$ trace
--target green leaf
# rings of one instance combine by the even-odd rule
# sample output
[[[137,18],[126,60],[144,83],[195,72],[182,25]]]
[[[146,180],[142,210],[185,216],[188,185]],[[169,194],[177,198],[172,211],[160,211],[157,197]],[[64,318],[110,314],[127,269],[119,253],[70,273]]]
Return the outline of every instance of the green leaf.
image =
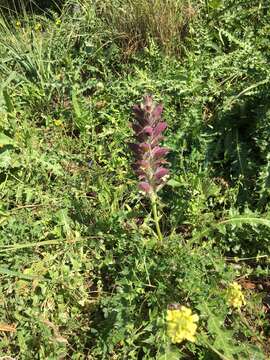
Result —
[[[224,220],[217,224],[217,227],[221,226],[225,224],[237,225],[240,226],[244,224],[248,224],[252,226],[263,225],[269,227],[270,227],[270,220],[265,218],[248,215],[240,215]]]
[[[193,241],[196,241],[208,235],[210,231],[214,229],[218,229],[220,231],[224,234],[226,233],[226,229],[223,227],[226,225],[236,226],[241,227],[244,225],[249,225],[253,227],[258,227],[256,226],[261,225],[266,226],[270,228],[270,220],[266,218],[261,217],[257,217],[256,214],[250,214],[246,215],[239,215],[233,216],[230,218],[214,223],[203,229],[193,236]]]
[[[2,147],[6,145],[13,145],[14,143],[13,139],[3,133],[0,133],[0,147]]]
[[[175,187],[180,187],[181,185],[181,183],[173,179],[171,179],[166,183],[170,186]]]
[[[6,107],[8,112],[10,113],[13,112],[14,108],[13,104],[12,103],[11,98],[8,93],[7,89],[5,89],[7,88],[3,89],[3,95],[5,102]]]
[[[44,241],[31,243],[28,243],[12,245],[0,246],[0,252],[4,252],[9,251],[23,249],[25,248],[38,247],[49,245],[58,245],[64,242],[62,241],[64,240],[48,240]]]
[[[233,356],[239,352],[239,348],[233,345],[233,331],[225,330],[224,326],[223,325],[224,320],[220,317],[211,314],[209,318],[207,323],[209,332],[213,335],[215,339],[213,345],[215,348],[223,352],[223,353],[226,357],[233,358]]]
[[[79,102],[78,103],[77,93],[75,89],[73,89],[72,94],[72,103],[73,107],[76,117],[80,119],[82,115],[82,114]]]
[[[6,268],[0,267],[0,273],[6,275],[13,277],[16,277],[21,279],[30,280],[41,279],[39,280],[49,281],[40,277],[41,276],[27,275],[17,271],[10,270]]]
[[[180,352],[176,347],[174,347],[170,349],[163,354],[159,355],[157,358],[157,360],[179,360],[180,358],[181,353]]]
[[[209,6],[213,9],[218,9],[222,4],[222,0],[212,0],[210,1],[209,2]]]

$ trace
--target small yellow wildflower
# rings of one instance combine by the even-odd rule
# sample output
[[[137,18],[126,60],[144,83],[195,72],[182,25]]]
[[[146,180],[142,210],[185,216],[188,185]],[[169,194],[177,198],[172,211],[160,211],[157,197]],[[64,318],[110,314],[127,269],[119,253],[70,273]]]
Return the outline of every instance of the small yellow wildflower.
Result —
[[[60,26],[62,22],[61,19],[60,20],[59,18],[55,20],[55,22],[56,26]]]
[[[243,293],[242,294],[241,288],[242,290],[241,285],[236,282],[234,282],[228,286],[226,297],[227,295],[227,304],[232,307],[238,309],[239,309],[244,305],[246,304]]]
[[[96,89],[99,90],[103,90],[104,88],[104,84],[102,82],[98,82],[96,85]]]
[[[166,317],[168,329],[167,331],[172,343],[180,343],[185,340],[188,340],[194,343],[195,339],[195,335],[197,327],[196,323],[199,319],[198,315],[194,314],[193,316],[191,309],[184,306],[182,306],[178,309],[168,309],[167,312],[167,319]]]
[[[54,123],[55,126],[62,126],[62,121],[59,119],[54,119],[53,123]]]
[[[34,27],[35,32],[36,31],[40,31],[42,27],[40,23],[36,23]]]
[[[20,23],[22,22],[18,21],[16,23],[16,27],[19,28],[20,28],[22,24]]]

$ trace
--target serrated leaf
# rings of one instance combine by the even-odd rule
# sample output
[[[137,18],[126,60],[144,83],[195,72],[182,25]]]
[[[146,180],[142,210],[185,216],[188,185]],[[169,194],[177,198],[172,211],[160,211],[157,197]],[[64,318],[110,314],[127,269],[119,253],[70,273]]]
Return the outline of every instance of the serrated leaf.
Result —
[[[255,227],[259,225],[263,225],[269,227],[270,227],[270,220],[265,218],[252,216],[248,215],[240,215],[223,221],[219,224],[217,225],[230,224],[240,226],[244,224],[248,224]]]
[[[180,358],[181,353],[180,352],[175,346],[174,348],[170,349],[170,350],[165,352],[165,353],[158,356],[157,359],[158,360],[179,360]]]
[[[230,358],[233,359],[236,354],[240,351],[239,347],[234,345],[233,342],[233,338],[234,334],[233,331],[227,330],[224,328],[223,323],[224,322],[222,318],[212,314],[209,318],[207,323],[209,332],[214,336],[214,341],[213,346],[218,350],[222,352],[225,356]]]
[[[257,215],[250,213],[252,214],[244,215],[238,215],[234,216],[234,215],[230,218],[212,224],[208,227],[201,230],[197,235],[193,236],[193,241],[196,241],[209,234],[210,230],[217,229],[223,234],[227,233],[226,232],[225,225],[231,225],[234,227],[232,228],[239,227],[243,227],[243,225],[249,225],[255,228],[259,225],[270,227],[270,220],[266,218],[260,217],[255,216]]]

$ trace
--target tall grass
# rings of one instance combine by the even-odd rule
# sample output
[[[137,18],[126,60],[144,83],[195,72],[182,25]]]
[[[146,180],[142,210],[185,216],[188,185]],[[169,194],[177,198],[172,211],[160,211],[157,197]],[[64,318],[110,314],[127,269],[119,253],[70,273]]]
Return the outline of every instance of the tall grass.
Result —
[[[119,35],[119,42],[127,54],[131,53],[148,45],[150,39],[154,39],[161,48],[167,53],[181,53],[183,39],[187,36],[190,22],[197,12],[190,2],[183,0],[127,0],[105,1],[97,0],[96,5],[97,11],[99,15],[111,29],[112,33]]]
[[[6,78],[12,70],[16,75],[16,81],[27,85],[27,89],[31,88],[31,92],[34,97],[39,94],[49,100],[57,87],[57,78],[65,65],[70,63],[69,55],[81,31],[79,21],[68,21],[65,19],[70,17],[69,8],[63,9],[61,25],[56,25],[55,20],[59,15],[53,11],[39,15],[35,15],[34,12],[27,12],[25,8],[20,11],[14,11],[13,18],[8,18],[3,15],[0,18],[0,42],[1,54],[0,68],[2,76]]]
[[[45,36],[41,36],[31,29],[31,27],[16,30],[6,24],[2,17],[0,20],[0,27],[1,33],[0,42],[3,50],[5,50],[7,56],[1,67],[4,72],[9,71],[11,67],[18,70],[21,73],[25,75],[30,80],[36,79],[34,80],[41,82],[46,81],[51,75],[51,45],[52,37]]]

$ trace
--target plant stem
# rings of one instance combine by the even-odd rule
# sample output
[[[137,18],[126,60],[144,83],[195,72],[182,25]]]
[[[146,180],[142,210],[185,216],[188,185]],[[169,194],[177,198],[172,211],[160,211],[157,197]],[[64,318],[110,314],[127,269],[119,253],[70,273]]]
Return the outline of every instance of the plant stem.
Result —
[[[152,205],[152,210],[154,218],[154,220],[156,228],[157,235],[160,243],[164,242],[163,241],[163,237],[160,229],[158,216],[157,209],[157,204],[155,199],[151,199]]]
[[[222,354],[214,347],[208,342],[206,342],[206,343],[210,349],[214,352],[223,360],[233,360],[228,358]]]

